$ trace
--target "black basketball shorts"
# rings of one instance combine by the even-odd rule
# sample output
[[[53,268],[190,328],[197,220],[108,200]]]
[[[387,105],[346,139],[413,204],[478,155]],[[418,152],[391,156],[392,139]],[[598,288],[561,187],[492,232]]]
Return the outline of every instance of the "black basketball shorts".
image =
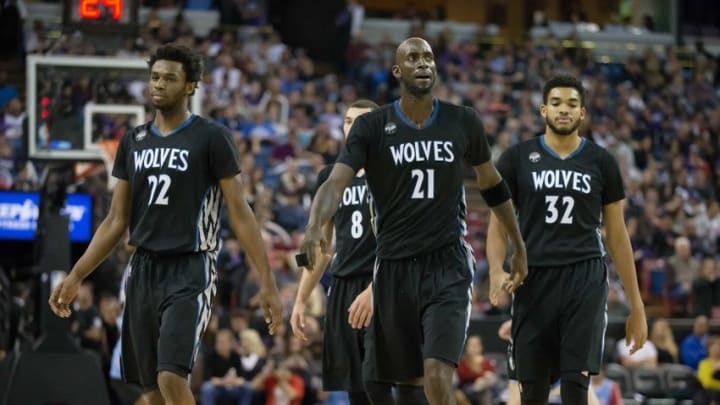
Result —
[[[471,310],[474,261],[471,248],[463,240],[456,243],[440,248],[425,255],[397,260],[377,260],[374,275],[373,291],[374,305],[374,315],[366,336],[366,355],[363,370],[366,381],[400,382],[412,381],[424,375],[424,359],[432,358],[442,360],[457,366],[464,347]]]
[[[566,372],[586,372],[597,374],[601,365],[607,319],[607,270],[603,258],[597,258],[559,267],[530,268],[528,276],[524,283],[514,294],[512,305],[512,342],[509,347],[509,373],[511,377],[520,381],[533,381],[548,378],[553,381]]]
[[[362,370],[363,358],[365,353],[364,344],[365,329],[353,329],[348,321],[349,317],[348,309],[359,294],[368,287],[372,279],[370,275],[360,275],[360,276],[344,278],[333,277],[328,293],[327,306],[324,329],[323,365],[322,374],[324,391],[340,391],[361,392],[365,390],[362,379]]]
[[[158,255],[138,249],[130,260],[125,288],[126,296],[122,326],[121,357],[121,369],[124,382],[139,384],[146,391],[156,389],[158,371],[169,371],[185,377],[190,373],[201,344],[201,339],[210,319],[212,301],[216,290],[216,255],[212,253],[197,253]]]

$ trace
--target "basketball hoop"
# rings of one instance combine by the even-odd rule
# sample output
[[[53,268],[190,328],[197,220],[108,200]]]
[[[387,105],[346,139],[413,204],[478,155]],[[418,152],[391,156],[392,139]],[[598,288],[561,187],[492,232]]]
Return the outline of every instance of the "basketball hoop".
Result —
[[[76,178],[86,178],[100,173],[100,169],[104,166],[107,176],[107,181],[108,191],[112,191],[117,181],[112,175],[113,166],[119,143],[119,140],[112,139],[108,139],[97,142],[96,144],[99,148],[99,151],[102,159],[102,163],[88,162],[77,162],[75,166],[75,174]]]

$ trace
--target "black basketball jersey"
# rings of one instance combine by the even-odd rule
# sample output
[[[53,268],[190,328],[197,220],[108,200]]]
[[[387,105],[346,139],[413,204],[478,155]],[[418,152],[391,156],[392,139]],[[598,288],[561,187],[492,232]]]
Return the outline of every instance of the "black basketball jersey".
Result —
[[[374,234],[371,228],[368,192],[365,176],[355,176],[350,184],[343,192],[342,200],[334,218],[335,252],[330,268],[331,275],[338,277],[345,277],[372,274],[375,257],[376,242]],[[319,173],[317,187],[327,180],[333,166],[328,166]]]
[[[584,138],[576,151],[562,159],[545,144],[545,137],[541,136],[508,148],[497,161],[498,169],[509,185],[518,214],[519,225],[527,247],[528,263],[531,267],[560,266],[606,255],[601,235],[602,213],[603,206],[624,199],[623,182],[617,162],[609,152]]]
[[[490,156],[487,140],[477,113],[470,108],[459,106],[434,99],[432,114],[420,129],[401,112],[398,101],[357,117],[346,143],[337,161],[357,170],[364,167],[373,203],[375,227],[377,234],[377,256],[382,259],[398,259],[421,255],[456,242],[466,233],[466,211],[464,183],[465,163],[475,166],[488,161]]]
[[[237,151],[231,135],[227,129],[204,118],[193,115],[170,134],[162,136],[152,122],[139,126],[125,134],[119,145],[112,175],[128,181],[131,193],[130,244],[155,252],[187,252],[216,251],[219,247],[220,211],[222,195],[218,180],[237,174],[239,170]]]

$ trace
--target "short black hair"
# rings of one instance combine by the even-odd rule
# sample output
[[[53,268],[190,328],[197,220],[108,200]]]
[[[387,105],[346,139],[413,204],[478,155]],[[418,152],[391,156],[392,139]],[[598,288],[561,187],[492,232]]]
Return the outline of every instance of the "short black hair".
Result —
[[[359,99],[350,104],[349,108],[354,108],[367,109],[374,110],[379,108],[379,105],[372,101],[368,99]]]
[[[579,93],[581,106],[585,106],[585,95],[584,88],[580,80],[573,76],[569,75],[558,75],[554,76],[546,82],[543,88],[543,103],[547,104],[550,91],[555,88],[574,88]]]
[[[202,80],[203,66],[203,61],[199,54],[185,46],[171,43],[159,46],[147,62],[150,70],[158,60],[167,60],[177,62],[182,64],[188,82],[194,82],[198,83]]]

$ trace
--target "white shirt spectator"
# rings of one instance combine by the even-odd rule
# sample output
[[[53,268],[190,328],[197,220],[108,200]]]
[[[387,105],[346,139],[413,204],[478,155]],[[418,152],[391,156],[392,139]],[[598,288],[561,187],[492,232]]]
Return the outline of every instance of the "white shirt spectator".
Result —
[[[627,367],[638,366],[642,365],[649,366],[656,366],[658,354],[657,349],[651,341],[647,340],[640,350],[631,355],[630,352],[632,345],[627,347],[625,337],[617,342],[617,351],[622,364]]]

